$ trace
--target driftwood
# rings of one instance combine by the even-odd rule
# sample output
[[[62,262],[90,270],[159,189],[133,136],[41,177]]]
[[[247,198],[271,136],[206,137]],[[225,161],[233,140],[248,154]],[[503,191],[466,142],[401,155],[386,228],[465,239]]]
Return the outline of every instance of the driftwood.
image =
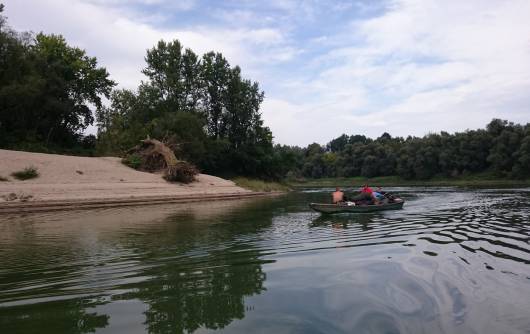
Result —
[[[198,171],[195,166],[185,161],[177,159],[172,149],[162,142],[155,139],[148,138],[141,141],[141,144],[131,149],[127,153],[128,156],[123,160],[130,165],[134,164],[134,168],[149,172],[155,172],[164,171],[164,177],[167,181],[189,183],[194,181]],[[133,164],[129,161],[134,160]]]

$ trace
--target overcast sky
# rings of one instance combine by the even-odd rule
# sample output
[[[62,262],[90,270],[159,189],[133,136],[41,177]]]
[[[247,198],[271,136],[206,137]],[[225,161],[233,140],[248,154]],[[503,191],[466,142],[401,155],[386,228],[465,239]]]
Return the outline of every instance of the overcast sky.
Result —
[[[241,65],[244,76],[259,82],[266,96],[262,109],[265,122],[272,130],[276,143],[304,145],[314,142],[325,143],[343,133],[362,134],[375,137],[386,131],[393,135],[418,135],[445,130],[450,132],[483,127],[494,117],[522,123],[530,122],[530,0],[475,0],[315,1],[281,1],[121,0],[0,0],[5,3],[9,25],[18,30],[63,34],[70,44],[83,48],[109,70],[112,77],[122,87],[135,89],[143,77],[140,71],[144,66],[145,51],[161,39],[170,40],[177,39],[199,54],[212,50],[222,52],[233,65]]]

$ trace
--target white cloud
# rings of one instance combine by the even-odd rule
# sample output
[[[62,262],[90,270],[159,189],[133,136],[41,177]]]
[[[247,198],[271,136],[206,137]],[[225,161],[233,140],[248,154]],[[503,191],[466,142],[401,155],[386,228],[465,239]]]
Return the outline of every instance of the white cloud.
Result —
[[[256,74],[255,68],[258,63],[266,61],[282,61],[290,59],[297,52],[293,48],[284,46],[284,38],[281,32],[270,28],[229,30],[199,26],[188,29],[166,29],[156,28],[148,24],[134,21],[118,9],[99,6],[97,1],[90,2],[61,0],[43,2],[32,0],[11,1],[7,0],[6,4],[9,23],[19,30],[43,31],[47,33],[55,33],[64,35],[70,44],[85,48],[89,54],[97,57],[100,63],[108,68],[112,76],[122,87],[135,88],[143,77],[140,71],[145,65],[144,58],[146,50],[156,44],[160,39],[169,40],[178,39],[185,47],[189,47],[197,53],[202,54],[212,50],[222,52],[233,65],[239,64],[243,67],[245,74]],[[254,56],[252,48],[261,48],[261,52]],[[113,2],[118,4],[122,1],[117,0]]]
[[[501,2],[405,0],[393,2],[388,12],[375,18],[352,22],[347,30],[339,33],[330,40],[326,38],[325,42],[334,47],[323,55],[312,60],[310,68],[319,70],[317,76],[290,89],[283,98],[289,101],[289,95],[308,101],[338,101],[321,111],[327,115],[328,123],[320,118],[318,135],[309,131],[292,138],[291,143],[306,144],[319,137],[322,144],[344,132],[368,134],[375,137],[386,131],[396,135],[422,135],[429,132],[445,130],[451,131],[482,127],[494,117],[506,118],[518,122],[530,122],[530,94],[530,11],[530,1],[505,1]]]
[[[305,1],[275,1],[265,4],[272,10],[263,12],[259,5],[246,3],[236,10],[210,5],[204,17],[217,15],[223,24],[215,26],[196,23],[164,28],[154,20],[165,20],[173,14],[199,9],[198,1],[132,0],[137,5],[159,7],[159,11],[146,13],[135,11],[134,6],[124,6],[125,1],[79,0],[55,0],[46,2],[35,0],[6,0],[6,12],[10,24],[19,30],[30,30],[64,34],[70,44],[85,48],[90,55],[95,55],[121,85],[129,88],[136,87],[142,77],[145,51],[161,39],[177,39],[200,54],[212,50],[222,52],[233,65],[241,65],[244,75],[260,82],[266,93],[263,111],[265,123],[271,127],[277,142],[304,145],[315,141],[324,143],[344,132],[378,136],[385,131],[395,135],[422,135],[429,132],[444,130],[451,131],[482,127],[494,117],[504,118],[519,122],[530,121],[530,13],[530,2],[526,0],[489,1],[475,0],[395,0],[376,16],[363,16],[331,25],[323,11],[328,7],[331,12],[350,10],[347,2],[321,4]],[[378,7],[359,4],[352,6],[364,14],[373,13]]]
[[[170,0],[86,0],[86,2],[98,5],[111,6],[130,6],[139,5],[154,6],[161,7],[167,9],[179,10],[184,11],[192,9],[196,4],[196,0],[180,0],[176,1]]]

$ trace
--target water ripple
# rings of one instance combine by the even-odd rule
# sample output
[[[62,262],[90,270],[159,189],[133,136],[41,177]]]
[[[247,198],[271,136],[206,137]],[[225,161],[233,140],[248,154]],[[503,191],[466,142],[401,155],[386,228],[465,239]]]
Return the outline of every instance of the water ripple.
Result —
[[[27,319],[41,320],[48,311],[58,309],[57,321],[75,320],[74,324],[94,323],[86,331],[107,327],[116,332],[128,332],[117,325],[122,313],[113,310],[120,302],[139,303],[125,316],[142,318],[139,322],[149,332],[187,332],[226,329],[243,333],[267,324],[270,331],[288,327],[317,332],[410,333],[417,332],[524,333],[530,324],[527,315],[530,297],[530,197],[528,191],[498,190],[464,191],[449,188],[431,189],[398,189],[407,200],[404,210],[372,214],[325,216],[310,212],[306,203],[325,199],[329,195],[320,191],[309,191],[280,198],[218,208],[206,215],[203,206],[165,207],[144,213],[139,209],[100,210],[90,214],[72,212],[0,219],[0,312],[0,325],[17,333]]]

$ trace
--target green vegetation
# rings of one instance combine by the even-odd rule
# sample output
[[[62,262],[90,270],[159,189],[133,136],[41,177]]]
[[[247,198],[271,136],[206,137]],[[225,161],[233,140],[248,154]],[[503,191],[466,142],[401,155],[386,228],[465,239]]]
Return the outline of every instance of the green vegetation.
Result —
[[[242,177],[237,177],[232,180],[236,185],[249,190],[263,192],[281,191],[282,192],[290,191],[291,190],[289,186],[283,183],[275,182],[270,182]]]
[[[102,108],[102,96],[108,97],[115,83],[108,78],[109,75],[105,69],[97,66],[96,58],[87,56],[84,50],[67,45],[65,39],[59,35],[20,33],[8,28],[5,17],[1,16],[3,5],[0,9],[0,139],[1,147],[43,151],[60,149],[80,151],[94,146],[95,136],[84,137],[81,132],[95,121],[90,107]]]
[[[128,155],[122,159],[122,163],[134,169],[139,169],[142,164],[143,161],[141,156],[138,154],[134,153]]]
[[[286,175],[290,179],[310,179],[352,177],[368,178],[398,176],[403,180],[410,180],[414,183],[432,180],[433,183],[457,182],[476,179],[476,175],[483,179],[485,174],[487,179],[528,179],[530,175],[530,124],[521,125],[498,119],[494,119],[483,129],[451,134],[445,132],[427,135],[421,138],[415,137],[392,137],[386,133],[374,140],[361,135],[343,135],[331,141],[325,146],[314,143],[305,148],[282,147],[283,155],[292,157],[288,160],[292,162]]]
[[[0,182],[4,182],[9,181],[8,178],[1,176],[0,177]]]
[[[288,182],[289,186],[294,188],[329,187],[334,187],[338,186],[348,188],[358,188],[364,184],[368,184],[372,186],[380,186],[384,187],[393,186],[450,186],[473,187],[513,187],[530,186],[530,179],[518,180],[520,179],[502,179],[479,175],[470,175],[463,177],[452,177],[450,178],[436,177],[427,180],[405,179],[398,176],[386,176],[370,178],[358,177],[345,177],[295,180]]]
[[[39,174],[37,168],[30,166],[31,167],[27,167],[21,171],[18,171],[11,174],[14,177],[19,180],[26,180],[36,178],[40,175]]]
[[[189,161],[206,173],[227,176],[237,176],[241,175],[266,178],[276,177],[273,171],[273,155],[272,134],[268,128],[264,127],[259,109],[264,96],[257,83],[243,78],[239,66],[232,67],[220,53],[209,52],[200,57],[189,49],[184,49],[178,40],[170,42],[161,41],[146,53],[147,66],[142,72],[149,79],[140,85],[136,91],[126,90],[115,90],[111,95],[111,106],[100,109],[97,114],[99,133],[97,148],[100,153],[111,154],[119,154],[136,145],[142,139],[149,137],[162,140],[174,148],[179,159]]]

